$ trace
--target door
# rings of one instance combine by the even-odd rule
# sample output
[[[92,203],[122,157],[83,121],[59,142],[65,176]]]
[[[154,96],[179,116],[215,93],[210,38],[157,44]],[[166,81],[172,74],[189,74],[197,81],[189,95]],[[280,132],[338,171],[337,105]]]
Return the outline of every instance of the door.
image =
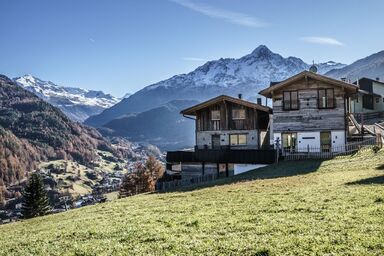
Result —
[[[282,136],[282,146],[285,152],[295,152],[296,150],[297,137],[297,133],[290,132],[288,133],[283,133]]]
[[[320,135],[321,151],[324,152],[330,152],[331,150],[332,145],[331,136],[331,132],[321,132]]]
[[[216,134],[212,135],[212,147],[213,149],[217,149],[220,148],[220,136],[219,134]]]

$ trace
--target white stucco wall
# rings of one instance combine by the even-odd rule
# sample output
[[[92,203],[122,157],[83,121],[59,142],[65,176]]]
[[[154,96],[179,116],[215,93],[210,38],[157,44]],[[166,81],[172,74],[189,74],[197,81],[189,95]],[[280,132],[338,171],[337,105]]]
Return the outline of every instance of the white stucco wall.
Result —
[[[356,99],[352,100],[350,104],[351,104],[351,112],[354,113],[358,113],[363,112],[362,103],[362,94],[359,94],[357,95],[358,99]]]
[[[308,146],[311,148],[318,148],[320,152],[320,131],[316,131],[318,132],[297,132],[297,143],[298,151],[306,152],[308,148]],[[331,137],[332,147],[334,151],[342,151],[344,150],[345,140],[345,131],[343,130],[335,130],[331,131]],[[275,142],[278,137],[280,142],[280,147],[282,147],[282,138],[281,133],[274,133],[273,137]],[[294,131],[289,131],[292,132],[296,132]]]
[[[268,165],[256,164],[234,164],[234,175],[236,175],[249,171],[263,167],[267,166]]]
[[[376,111],[384,111],[384,100],[383,102],[384,96],[384,85],[380,83],[375,83],[374,81],[373,86],[373,92],[379,95],[381,95],[381,99],[380,97],[378,104],[376,101],[376,99],[374,99],[374,107]]]
[[[247,136],[247,146],[249,147],[253,147],[257,148],[258,146],[258,130],[233,130],[229,131],[200,131],[196,133],[196,142],[197,146],[202,147],[206,144],[210,149],[212,145],[212,135],[219,134],[220,136],[220,145],[225,146],[229,145],[230,141],[229,140],[230,134],[246,134]]]

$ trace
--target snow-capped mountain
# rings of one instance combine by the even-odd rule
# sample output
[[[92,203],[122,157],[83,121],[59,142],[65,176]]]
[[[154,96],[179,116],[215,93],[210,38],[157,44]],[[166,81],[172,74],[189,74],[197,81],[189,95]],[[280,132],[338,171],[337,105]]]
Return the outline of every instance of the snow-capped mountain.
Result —
[[[72,87],[59,86],[49,81],[45,81],[31,75],[26,75],[19,77],[13,79],[20,86],[35,94],[44,100],[61,109],[67,116],[73,120],[82,122],[90,116],[101,113],[104,109],[108,108],[119,102],[119,99],[109,94],[106,94],[101,91],[88,90],[80,88]]]
[[[265,46],[261,45],[254,50],[253,52],[238,59],[228,58],[210,61],[199,67],[195,70],[187,74],[176,75],[168,79],[148,86],[139,91],[98,115],[90,117],[86,122],[91,125],[100,126],[114,119],[129,113],[136,113],[145,111],[162,105],[173,100],[194,100],[201,101],[223,94],[235,96],[241,93],[245,99],[255,100],[259,91],[269,85],[271,81],[280,81],[304,70],[308,70],[310,65],[298,58],[294,57],[289,57],[285,58],[278,54],[271,51]],[[330,61],[318,65],[319,73],[324,73],[332,69],[346,66],[342,64]]]

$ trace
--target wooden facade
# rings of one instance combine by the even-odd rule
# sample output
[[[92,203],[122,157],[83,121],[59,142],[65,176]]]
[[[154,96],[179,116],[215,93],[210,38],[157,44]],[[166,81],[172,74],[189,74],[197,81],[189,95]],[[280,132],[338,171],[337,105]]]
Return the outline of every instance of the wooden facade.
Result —
[[[305,71],[274,85],[260,92],[263,95],[272,99],[273,103],[273,142],[277,143],[281,142],[281,146],[284,151],[293,152],[302,152],[314,147],[318,151],[330,152],[338,148],[343,148],[347,141],[348,135],[348,118],[350,97],[357,93],[358,87],[352,84],[330,78],[307,71]]]
[[[215,104],[196,111],[196,131],[207,131],[230,130],[246,130],[267,129],[269,118],[269,113],[245,106],[230,102],[224,100],[220,102]],[[233,118],[233,112],[238,110],[245,111],[245,118],[243,119],[237,118],[239,119]],[[219,120],[215,120],[211,117],[215,110],[220,112],[220,116]]]
[[[348,98],[345,91],[342,88],[333,86],[329,84],[311,79],[307,80],[303,79],[290,86],[274,92],[273,97],[273,128],[274,132],[281,132],[290,130],[301,131],[307,131],[336,130],[345,129],[346,123],[346,109]],[[298,108],[295,110],[283,110],[283,93],[287,91],[298,91]],[[319,108],[319,90],[328,88],[333,90],[332,107],[328,108]]]
[[[269,107],[264,106],[240,99],[222,95],[182,111],[180,112],[185,116],[195,117],[196,123],[196,148],[211,149],[226,149],[230,147],[238,149],[257,149],[269,146],[269,133],[268,128],[271,111]]]

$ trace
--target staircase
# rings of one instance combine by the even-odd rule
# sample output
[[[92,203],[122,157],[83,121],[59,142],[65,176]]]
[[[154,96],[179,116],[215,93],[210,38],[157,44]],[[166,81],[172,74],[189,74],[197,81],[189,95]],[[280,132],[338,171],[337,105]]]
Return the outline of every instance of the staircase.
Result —
[[[371,124],[366,124],[362,126],[355,118],[353,114],[349,113],[351,114],[348,114],[348,119],[350,128],[350,132],[351,136],[349,137],[353,140],[355,138],[363,138],[375,136],[380,140],[379,142],[384,143],[384,122],[380,122],[376,123],[375,122],[371,122]]]

